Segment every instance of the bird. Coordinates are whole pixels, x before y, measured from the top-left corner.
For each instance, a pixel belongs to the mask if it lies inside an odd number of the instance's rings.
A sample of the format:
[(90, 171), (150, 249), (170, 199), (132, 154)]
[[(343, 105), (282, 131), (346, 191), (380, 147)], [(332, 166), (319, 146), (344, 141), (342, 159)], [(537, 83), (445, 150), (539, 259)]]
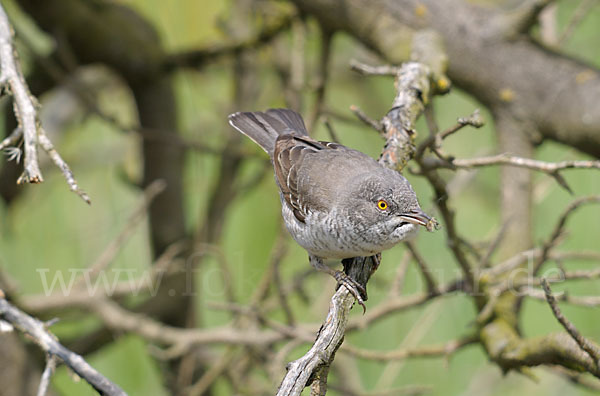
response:
[(343, 259), (372, 256), (414, 236), (421, 225), (430, 231), (436, 221), (421, 209), (416, 195), (408, 180), (395, 170), (383, 166), (366, 154), (338, 143), (314, 140), (309, 135), (301, 115), (290, 109), (277, 108), (259, 112), (236, 112), (228, 116), (229, 124), (256, 143), (270, 156), (279, 193), (285, 226), (294, 240), (308, 252), (310, 262), (315, 269), (328, 273), (340, 284), (346, 287), (365, 311), (363, 295), (367, 298), (364, 287), (341, 271), (337, 271), (324, 264), (324, 259)]

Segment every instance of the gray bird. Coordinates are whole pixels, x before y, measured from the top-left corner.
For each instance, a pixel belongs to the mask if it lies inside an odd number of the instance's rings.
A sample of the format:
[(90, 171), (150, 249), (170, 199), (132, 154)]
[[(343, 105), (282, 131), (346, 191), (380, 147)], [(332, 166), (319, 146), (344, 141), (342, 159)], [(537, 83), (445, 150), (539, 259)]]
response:
[(295, 241), (308, 251), (311, 264), (318, 270), (327, 272), (347, 288), (364, 308), (364, 303), (361, 294), (366, 292), (362, 286), (342, 272), (334, 270), (324, 264), (323, 259), (329, 258), (340, 259), (375, 255), (414, 235), (419, 225), (429, 228), (434, 220), (421, 210), (416, 195), (408, 181), (396, 171), (384, 167), (362, 152), (348, 148), (340, 144), (315, 140), (309, 137), (304, 123), (300, 114), (288, 109), (271, 109), (264, 112), (239, 112), (229, 115), (229, 123), (264, 149), (271, 158), (279, 191), (285, 225)]

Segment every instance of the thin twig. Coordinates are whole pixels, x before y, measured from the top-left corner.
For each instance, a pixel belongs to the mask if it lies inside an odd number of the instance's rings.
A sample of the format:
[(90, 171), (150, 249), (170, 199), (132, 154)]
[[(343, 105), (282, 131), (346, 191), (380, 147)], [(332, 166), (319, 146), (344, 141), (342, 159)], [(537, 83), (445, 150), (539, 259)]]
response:
[(439, 294), (439, 291), (437, 287), (436, 282), (430, 270), (423, 257), (421, 256), (413, 242), (407, 241), (405, 244), (413, 257), (420, 271), (423, 276), (425, 282), (429, 293), (435, 295)]
[(480, 113), (479, 109), (476, 109), (472, 114), (467, 117), (462, 117), (458, 118), (457, 123), (453, 126), (445, 130), (439, 134), (439, 139), (442, 140), (455, 133), (467, 125), (471, 126), (475, 128), (481, 128), (484, 124), (484, 120)]
[(503, 240), (509, 225), (511, 221), (505, 221), (501, 226), (499, 230), (489, 246), (482, 257), (479, 264), (480, 268), (484, 268), (488, 267), (490, 263), (491, 257), (497, 249)]
[(565, 329), (571, 337), (575, 340), (582, 350), (584, 350), (594, 361), (596, 365), (600, 365), (600, 349), (584, 337), (577, 329), (561, 312), (553, 295), (548, 281), (544, 278), (542, 278), (541, 283), (545, 293), (546, 299), (552, 310), (555, 317)]
[(447, 357), (465, 346), (478, 342), (477, 336), (468, 336), (459, 339), (453, 340), (441, 345), (421, 346), (402, 349), (391, 351), (377, 351), (362, 349), (347, 345), (342, 346), (340, 351), (362, 359), (378, 361), (382, 362), (386, 361), (401, 360), (416, 357)]
[(389, 294), (392, 297), (396, 297), (400, 295), (404, 286), (404, 282), (409, 264), (411, 260), (412, 255), (407, 250), (402, 257), (398, 266), (397, 267), (395, 276), (390, 287)]
[(526, 158), (519, 157), (508, 154), (500, 154), (494, 156), (469, 159), (453, 159), (452, 164), (458, 168), (471, 168), (494, 165), (498, 165), (502, 164), (531, 169), (541, 171), (550, 174), (561, 170), (570, 169), (600, 169), (600, 161), (596, 160), (574, 160), (555, 162), (548, 162)]
[(38, 387), (37, 396), (45, 396), (48, 390), (50, 384), (50, 380), (56, 368), (57, 362), (57, 357), (54, 355), (46, 355), (46, 365), (41, 378), (40, 383)]
[(384, 390), (379, 391), (361, 392), (349, 388), (348, 385), (343, 386), (334, 384), (330, 386), (330, 388), (337, 391), (341, 394), (348, 396), (418, 396), (432, 392), (432, 387), (427, 385), (412, 385)]
[(352, 105), (350, 107), (351, 112), (353, 112), (359, 120), (363, 122), (366, 125), (379, 132), (379, 133), (383, 133), (383, 127), (380, 122), (375, 120), (371, 118), (362, 111), (358, 106)]
[(424, 165), (428, 169), (444, 168), (453, 169), (470, 169), (489, 166), (500, 165), (504, 165), (530, 169), (542, 172), (554, 178), (559, 185), (572, 194), (572, 190), (559, 172), (568, 169), (600, 169), (600, 161), (596, 160), (574, 160), (555, 162), (549, 162), (514, 156), (506, 153), (492, 156), (469, 159), (456, 159), (452, 158), (443, 160), (428, 158)]
[(400, 68), (395, 66), (386, 65), (378, 66), (373, 66), (359, 62), (359, 61), (352, 59), (350, 62), (350, 66), (352, 70), (364, 75), (387, 76), (396, 76), (399, 72)]
[(324, 104), (327, 85), (329, 75), (328, 71), (329, 61), (331, 57), (331, 47), (334, 32), (328, 29), (323, 25), (320, 25), (321, 41), (320, 39), (321, 45), (319, 61), (316, 78), (315, 95), (314, 103), (310, 112), (306, 120), (306, 123), (308, 130), (313, 130), (316, 122), (322, 113)]
[(570, 381), (572, 383), (582, 387), (582, 388), (593, 391), (598, 392), (600, 391), (600, 382), (589, 377), (584, 373), (582, 373), (559, 366), (548, 367), (550, 371), (563, 377)]
[(537, 274), (537, 273), (547, 258), (548, 252), (555, 246), (556, 246), (563, 232), (567, 220), (572, 213), (583, 205), (593, 203), (600, 203), (600, 195), (593, 195), (580, 198), (570, 203), (560, 216), (550, 236), (542, 247), (542, 253), (534, 265), (533, 271), (533, 275)]
[(209, 62), (213, 62), (225, 56), (234, 55), (242, 51), (257, 48), (268, 43), (283, 32), (289, 29), (296, 17), (294, 13), (280, 16), (276, 22), (263, 26), (261, 30), (252, 37), (235, 42), (217, 44), (210, 47), (193, 50), (167, 55), (162, 65), (162, 69), (169, 72), (181, 68), (200, 68)]
[(573, 13), (563, 32), (559, 36), (557, 44), (561, 48), (567, 40), (571, 37), (576, 27), (582, 22), (585, 17), (589, 15), (591, 10), (597, 5), (597, 0), (582, 0), (577, 7)]
[[(554, 296), (556, 300), (568, 304), (586, 307), (596, 307), (600, 306), (600, 296), (572, 296), (565, 292), (555, 293)], [(540, 300), (546, 301), (546, 296), (544, 291), (539, 289), (531, 288), (520, 289), (520, 294), (529, 297)]]
[(156, 180), (147, 186), (142, 195), (142, 199), (135, 209), (134, 209), (126, 222), (125, 228), (110, 242), (95, 261), (89, 266), (87, 271), (84, 276), (75, 281), (74, 287), (80, 287), (91, 282), (94, 278), (112, 262), (120, 251), (125, 243), (133, 234), (138, 226), (145, 217), (147, 212), (148, 207), (155, 197), (161, 193), (166, 187), (164, 180)]
[(324, 124), (330, 136), (332, 142), (340, 143), (340, 141), (339, 137), (330, 121), (328, 117), (324, 115), (321, 116), (321, 117)]
[(38, 134), (39, 144), (49, 156), (54, 163), (62, 172), (70, 189), (82, 198), (86, 203), (91, 204), (91, 201), (89, 197), (79, 186), (70, 168), (55, 149), (43, 128), (39, 127)]

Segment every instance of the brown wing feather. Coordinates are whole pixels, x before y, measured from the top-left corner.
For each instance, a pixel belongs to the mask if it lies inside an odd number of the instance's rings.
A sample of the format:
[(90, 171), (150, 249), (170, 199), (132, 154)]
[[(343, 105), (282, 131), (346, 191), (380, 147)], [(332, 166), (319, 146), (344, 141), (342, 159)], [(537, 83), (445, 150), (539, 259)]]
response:
[(306, 205), (304, 205), (298, 191), (298, 171), (308, 153), (315, 153), (321, 150), (344, 148), (344, 146), (332, 143), (317, 141), (305, 135), (289, 134), (279, 136), (275, 144), (273, 161), (276, 179), (285, 200), (291, 207), (295, 216), (299, 221), (304, 222), (306, 215)]
[[(309, 136), (292, 133), (279, 136), (275, 142), (273, 162), (276, 180), (284, 199), (292, 210), (295, 216), (299, 221), (304, 222), (309, 210), (327, 210), (326, 206), (328, 202), (321, 201), (319, 194), (310, 194), (306, 197), (306, 191), (316, 184), (324, 187), (345, 183), (347, 178), (364, 171), (359, 168), (371, 166), (378, 166), (372, 158), (370, 162), (365, 160), (370, 158), (364, 154), (336, 143), (313, 140)], [(319, 167), (328, 168), (326, 172), (331, 174), (332, 179), (324, 183), (315, 183), (316, 179), (326, 177), (320, 171)], [(338, 169), (333, 163), (344, 163), (343, 169)], [(307, 157), (311, 157), (310, 162), (306, 162)], [(299, 180), (299, 175), (304, 175), (302, 180)], [(307, 180), (307, 172), (311, 175)], [(305, 194), (301, 194), (300, 190), (305, 191)]]
[(302, 207), (298, 193), (298, 187), (297, 172), (303, 161), (306, 154), (310, 152), (315, 152), (321, 149), (321, 145), (317, 142), (309, 138), (291, 134), (279, 136), (275, 144), (273, 162), (276, 179), (285, 200), (289, 204), (292, 209), (294, 214), (299, 221), (304, 222), (306, 215), (305, 211)]

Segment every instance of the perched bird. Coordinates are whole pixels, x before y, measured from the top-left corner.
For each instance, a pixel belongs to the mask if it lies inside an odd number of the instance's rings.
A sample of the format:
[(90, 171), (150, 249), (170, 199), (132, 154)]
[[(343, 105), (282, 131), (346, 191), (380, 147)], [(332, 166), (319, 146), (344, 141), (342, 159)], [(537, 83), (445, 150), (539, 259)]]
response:
[(416, 195), (408, 181), (398, 172), (384, 167), (366, 154), (336, 143), (313, 140), (309, 136), (302, 118), (298, 113), (288, 109), (271, 109), (264, 112), (239, 112), (229, 115), (229, 123), (264, 149), (271, 157), (282, 206), (282, 214), (286, 227), (297, 243), (307, 250), (311, 264), (318, 270), (327, 272), (347, 288), (364, 308), (361, 292), (365, 293), (364, 288), (341, 271), (336, 271), (322, 263), (325, 258), (342, 259), (363, 256), (371, 256), (389, 248), (415, 234), (419, 225), (430, 228), (434, 220), (421, 210)]

